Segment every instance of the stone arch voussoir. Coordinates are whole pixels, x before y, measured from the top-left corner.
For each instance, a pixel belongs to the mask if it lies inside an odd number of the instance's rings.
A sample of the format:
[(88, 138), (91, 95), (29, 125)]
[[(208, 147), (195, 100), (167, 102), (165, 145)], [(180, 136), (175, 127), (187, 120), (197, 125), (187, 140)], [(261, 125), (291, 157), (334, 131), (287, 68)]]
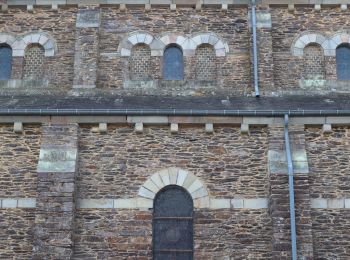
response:
[(150, 34), (145, 32), (136, 31), (138, 32), (133, 32), (129, 34), (128, 35), (128, 36), (124, 38), (118, 47), (118, 52), (119, 52), (121, 56), (126, 57), (131, 56), (131, 51), (133, 47), (134, 46), (138, 44), (145, 44), (151, 47), (152, 42), (154, 41), (154, 37)]
[(326, 50), (327, 56), (336, 56), (336, 50), (339, 45), (344, 44), (350, 44), (350, 34), (344, 32), (340, 32), (333, 35), (333, 36), (329, 38), (328, 45), (327, 43)]
[(13, 56), (23, 57), (25, 53), (26, 48), (30, 45), (33, 44), (37, 44), (41, 45), (44, 49), (45, 53), (44, 52), (45, 57), (50, 57), (55, 56), (58, 50), (56, 42), (53, 38), (46, 33), (40, 32), (36, 32), (38, 33), (31, 33), (27, 34), (22, 37), (17, 39), (14, 43)]
[(309, 32), (304, 34), (303, 34), (296, 38), (293, 42), (291, 50), (293, 56), (303, 56), (304, 54), (304, 48), (311, 44), (316, 44), (320, 46), (323, 50), (325, 55), (326, 55), (325, 49), (326, 50), (325, 46), (328, 42), (328, 40), (324, 35), (317, 33)]
[(0, 44), (5, 44), (9, 46), (13, 49), (14, 49), (14, 44), (16, 40), (16, 37), (14, 35), (7, 33), (0, 33)]
[(163, 35), (158, 39), (160, 43), (159, 44), (160, 49), (159, 50), (162, 57), (163, 54), (165, 49), (168, 45), (175, 44), (181, 48), (184, 56), (192, 56), (195, 54), (195, 50), (196, 46), (192, 39), (182, 35), (172, 33), (168, 33)]
[(215, 50), (216, 57), (217, 56), (226, 56), (226, 55), (229, 51), (229, 47), (227, 43), (228, 42), (226, 42), (215, 34), (211, 33), (200, 33), (202, 34), (198, 34), (192, 37), (191, 40), (196, 44), (195, 49), (201, 45), (203, 44), (207, 44), (212, 45)]
[(166, 186), (171, 185), (177, 185), (182, 187), (188, 191), (194, 201), (194, 206), (197, 208), (202, 208), (209, 207), (209, 193), (207, 189), (200, 179), (193, 174), (185, 170), (178, 168), (173, 167), (171, 168), (164, 169), (155, 173), (150, 177), (147, 180), (140, 188), (138, 194), (138, 198), (148, 201), (148, 205), (153, 205), (153, 201), (156, 195), (160, 190)]

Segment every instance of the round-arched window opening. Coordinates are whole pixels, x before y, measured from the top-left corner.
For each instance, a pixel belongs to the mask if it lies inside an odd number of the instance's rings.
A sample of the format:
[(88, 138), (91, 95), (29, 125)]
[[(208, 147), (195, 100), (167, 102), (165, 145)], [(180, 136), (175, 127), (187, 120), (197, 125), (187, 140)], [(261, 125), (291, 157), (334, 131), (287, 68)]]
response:
[(5, 44), (1, 44), (3, 45), (0, 45), (0, 80), (8, 80), (11, 78), (12, 64), (12, 49), (9, 45)]
[(182, 187), (175, 185), (168, 185), (158, 192), (154, 200), (153, 227), (153, 260), (173, 259), (192, 260), (193, 258), (193, 201), (191, 195)]
[(340, 80), (350, 80), (350, 44), (342, 44), (338, 46), (336, 50), (336, 59), (337, 75), (337, 79)]
[(183, 80), (184, 76), (184, 70), (183, 53), (181, 49), (177, 46), (175, 45), (170, 45), (165, 49), (163, 57), (163, 78), (166, 80)]

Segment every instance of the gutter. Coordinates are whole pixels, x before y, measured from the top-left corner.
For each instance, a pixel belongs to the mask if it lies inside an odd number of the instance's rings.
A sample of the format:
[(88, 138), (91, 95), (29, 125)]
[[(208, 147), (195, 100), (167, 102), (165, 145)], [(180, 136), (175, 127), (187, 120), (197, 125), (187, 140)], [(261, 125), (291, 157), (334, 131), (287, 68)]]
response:
[(253, 40), (253, 64), (254, 78), (254, 82), (255, 96), (258, 97), (260, 96), (259, 89), (259, 85), (258, 66), (258, 58), (257, 39), (257, 31), (256, 12), (256, 0), (252, 0), (252, 15), (251, 13), (252, 18), (252, 22)]
[(193, 109), (0, 109), (0, 116), (252, 116), (256, 117), (258, 116), (273, 117), (296, 116), (300, 117), (307, 116), (350, 116), (350, 109), (344, 110), (215, 110)]
[(288, 177), (289, 189), (290, 211), (291, 232), (292, 254), (292, 258), (293, 260), (297, 260), (297, 245), (296, 228), (295, 213), (294, 192), (294, 178), (293, 174), (294, 174), (292, 159), (292, 155), (290, 147), (289, 136), (288, 126), (289, 122), (289, 118), (288, 114), (285, 114), (284, 119), (284, 127), (285, 147), (287, 160), (288, 168)]

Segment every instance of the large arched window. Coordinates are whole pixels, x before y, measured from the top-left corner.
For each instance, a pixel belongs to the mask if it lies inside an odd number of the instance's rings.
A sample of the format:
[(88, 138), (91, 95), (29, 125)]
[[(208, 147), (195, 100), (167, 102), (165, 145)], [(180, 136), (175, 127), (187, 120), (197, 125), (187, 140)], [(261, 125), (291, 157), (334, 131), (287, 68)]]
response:
[(12, 49), (10, 46), (6, 45), (0, 45), (0, 80), (7, 80), (11, 78), (12, 62)]
[(337, 76), (338, 80), (350, 80), (350, 45), (348, 44), (341, 44), (336, 50), (336, 56), (337, 72)]
[(216, 78), (216, 58), (215, 51), (212, 45), (206, 44), (201, 44), (196, 50), (196, 79), (199, 80), (215, 80)]
[(133, 47), (131, 51), (130, 63), (130, 69), (131, 79), (134, 80), (147, 80), (151, 78), (151, 51), (149, 47), (145, 44), (138, 44), (134, 46)]
[(313, 44), (310, 44), (304, 48), (304, 64), (303, 75), (304, 79), (309, 80), (320, 80), (324, 79), (325, 70), (324, 57), (323, 50), (320, 45), (311, 43)]
[(163, 59), (163, 78), (166, 80), (183, 80), (184, 76), (184, 72), (183, 55), (182, 50), (178, 47), (174, 45), (171, 45), (165, 49)]
[(193, 201), (191, 195), (182, 187), (174, 185), (170, 185), (165, 187), (160, 191), (157, 194), (154, 200), (153, 229), (153, 260), (170, 260), (174, 259), (189, 260), (193, 260)]
[(25, 52), (24, 63), (23, 74), (23, 78), (26, 79), (34, 80), (43, 79), (44, 75), (44, 62), (45, 52), (44, 48), (40, 45), (38, 44), (30, 44), (32, 45), (28, 46)]

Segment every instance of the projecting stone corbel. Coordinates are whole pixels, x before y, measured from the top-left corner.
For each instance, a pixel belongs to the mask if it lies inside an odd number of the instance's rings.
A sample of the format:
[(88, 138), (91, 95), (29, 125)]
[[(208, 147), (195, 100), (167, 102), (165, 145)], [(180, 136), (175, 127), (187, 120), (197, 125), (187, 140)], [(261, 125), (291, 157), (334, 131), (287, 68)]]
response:
[(23, 132), (23, 123), (21, 122), (14, 122), (14, 132), (18, 134), (22, 134)]
[(173, 134), (177, 134), (179, 130), (178, 124), (176, 123), (171, 123), (170, 126), (170, 132)]
[(211, 123), (206, 123), (205, 126), (205, 132), (208, 134), (213, 134), (214, 130), (213, 124)]
[(288, 11), (290, 12), (294, 12), (295, 10), (295, 5), (293, 4), (288, 4)]
[(245, 134), (249, 135), (249, 124), (241, 124), (241, 131), (240, 129), (241, 133), (241, 134)]
[(33, 6), (34, 5), (27, 5), (27, 11), (31, 13), (32, 13), (34, 9)]
[(328, 134), (332, 132), (332, 125), (330, 124), (324, 124), (322, 128), (323, 134)]
[(139, 133), (137, 134), (143, 133), (143, 123), (139, 122), (140, 123), (135, 123), (135, 128), (134, 129), (135, 133)]
[(348, 8), (347, 4), (341, 4), (341, 8), (340, 6), (341, 10), (342, 11), (346, 11)]
[(106, 134), (108, 132), (107, 123), (99, 123), (99, 133), (102, 134)]

